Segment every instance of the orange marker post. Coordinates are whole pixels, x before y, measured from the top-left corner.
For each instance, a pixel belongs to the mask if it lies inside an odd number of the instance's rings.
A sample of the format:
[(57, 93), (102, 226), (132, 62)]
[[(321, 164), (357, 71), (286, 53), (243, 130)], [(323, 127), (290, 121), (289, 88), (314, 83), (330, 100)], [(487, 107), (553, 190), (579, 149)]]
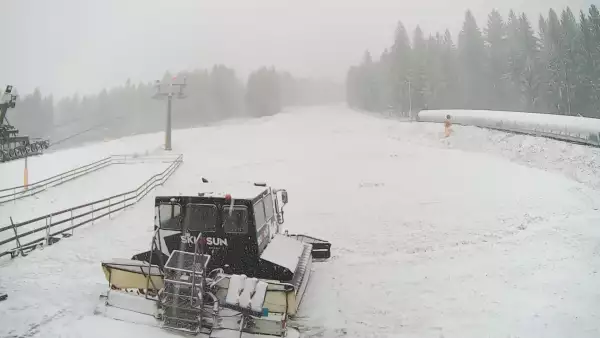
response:
[(445, 136), (446, 138), (449, 137), (452, 131), (451, 126), (452, 128), (451, 117), (450, 115), (447, 115), (444, 123), (445, 131)]

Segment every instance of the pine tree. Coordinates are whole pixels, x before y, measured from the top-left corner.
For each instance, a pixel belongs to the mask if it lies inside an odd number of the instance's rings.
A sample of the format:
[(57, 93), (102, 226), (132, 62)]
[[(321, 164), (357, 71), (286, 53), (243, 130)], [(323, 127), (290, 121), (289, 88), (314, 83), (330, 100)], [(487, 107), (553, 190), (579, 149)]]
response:
[(540, 86), (539, 91), (540, 99), (539, 106), (541, 111), (549, 112), (551, 109), (548, 104), (548, 93), (549, 89), (548, 78), (548, 68), (549, 62), (548, 57), (549, 55), (547, 46), (551, 43), (550, 42), (548, 23), (544, 16), (540, 14), (538, 21), (539, 36), (540, 48), (540, 66), (541, 70), (539, 74), (540, 78)]
[(417, 26), (414, 33), (410, 72), (411, 86), (411, 107), (413, 111), (419, 111), (424, 107), (425, 102), (427, 82), (426, 73), (427, 63), (426, 65), (427, 57), (427, 45), (423, 35), (423, 33), (419, 26)]
[(460, 108), (462, 105), (462, 97), (461, 90), (462, 86), (458, 68), (458, 52), (456, 46), (454, 45), (450, 31), (446, 30), (441, 43), (442, 76), (441, 74), (442, 83), (440, 86), (440, 107), (451, 108)]
[(369, 51), (365, 51), (363, 58), (363, 63), (361, 64), (359, 76), (361, 85), (359, 91), (361, 107), (367, 110), (376, 111), (379, 107), (378, 91), (375, 66), (373, 62), (371, 55)]
[(392, 85), (395, 77), (391, 70), (393, 61), (392, 54), (386, 48), (382, 54), (378, 63), (377, 68), (378, 72), (377, 76), (380, 88), (380, 108), (389, 112), (393, 112), (395, 108), (394, 104), (395, 100), (394, 89)]
[(211, 99), (214, 103), (213, 106), (220, 119), (230, 118), (240, 111), (243, 94), (242, 86), (238, 79), (236, 78), (235, 71), (222, 65), (215, 65), (210, 74), (211, 89), (210, 91)]
[(430, 36), (427, 41), (427, 50), (425, 63), (426, 63), (425, 71), (426, 85), (424, 89), (424, 99), (425, 104), (423, 109), (432, 109), (441, 106), (442, 93), (443, 83), (444, 83), (442, 66), (443, 62), (442, 50), (443, 38), (439, 33), (434, 36)]
[(525, 110), (531, 112), (536, 110), (538, 104), (540, 87), (541, 82), (539, 74), (541, 70), (540, 63), (538, 41), (524, 12), (519, 19), (519, 35), (520, 43), (519, 68), (520, 72), (518, 81), (521, 91), (521, 95), (524, 105)]
[(269, 69), (264, 67), (249, 75), (246, 96), (246, 103), (249, 111), (252, 116), (259, 116), (272, 115), (278, 113), (282, 109), (281, 98), (281, 90), (277, 73), (274, 68)]
[(409, 112), (409, 89), (410, 73), (411, 47), (407, 32), (403, 24), (399, 22), (396, 29), (394, 42), (391, 49), (390, 56), (390, 71), (392, 75), (391, 78), (391, 84), (393, 96), (393, 100), (392, 104), (398, 112)]
[(595, 65), (595, 61), (592, 54), (595, 47), (593, 43), (590, 23), (586, 15), (581, 10), (580, 15), (580, 29), (576, 43), (576, 49), (575, 53), (577, 80), (578, 85), (576, 93), (577, 109), (578, 113), (591, 114), (595, 115), (593, 102), (597, 97), (594, 86)]
[(459, 36), (459, 41), (458, 45), (461, 75), (462, 79), (463, 99), (462, 106), (474, 109), (485, 108), (488, 101), (487, 70), (484, 40), (475, 20), (471, 12), (467, 11), (465, 15), (465, 21)]
[(561, 26), (561, 44), (560, 57), (563, 64), (561, 79), (562, 77), (560, 95), (565, 114), (572, 115), (576, 109), (576, 104), (574, 101), (576, 94), (577, 81), (576, 64), (576, 48), (577, 26), (576, 19), (568, 6), (566, 9), (562, 11), (560, 20)]
[(590, 46), (587, 47), (593, 70), (590, 75), (593, 79), (592, 88), (593, 93), (590, 99), (592, 112), (595, 117), (600, 117), (600, 13), (598, 9), (595, 5), (591, 5), (589, 9), (589, 22), (588, 22), (590, 33)]
[[(450, 34), (447, 30), (444, 35), (437, 34), (425, 40), (419, 26), (415, 31), (411, 48), (404, 26), (400, 23), (396, 29), (394, 42), (389, 51), (385, 50), (378, 62), (366, 57), (360, 66), (351, 68), (348, 73), (347, 89), (349, 104), (371, 110), (381, 110), (383, 106), (390, 105), (407, 112), (411, 100), (417, 110), (429, 104), (441, 108), (494, 109), (571, 114), (600, 117), (600, 14), (596, 5), (591, 5), (587, 15), (581, 11), (577, 19), (568, 7), (562, 10), (560, 18), (553, 9), (549, 9), (547, 19), (540, 15), (538, 21), (538, 35), (525, 14), (517, 15), (511, 10), (505, 23), (498, 11), (494, 10), (488, 16), (487, 25), (483, 35), (470, 11), (466, 12), (463, 26), (458, 39), (458, 49), (454, 45)], [(411, 88), (411, 96), (407, 95), (409, 84)]]
[(547, 30), (544, 35), (543, 64), (546, 70), (543, 76), (545, 100), (546, 106), (549, 111), (555, 113), (564, 113), (565, 109), (560, 94), (564, 85), (564, 64), (561, 52), (562, 47), (561, 28), (557, 13), (550, 8), (547, 23)]
[(490, 104), (490, 108), (495, 109), (510, 109), (509, 92), (510, 85), (508, 81), (508, 42), (507, 38), (506, 27), (501, 15), (497, 10), (493, 10), (488, 17), (488, 24), (485, 32), (485, 36), (488, 46), (487, 54), (489, 59), (489, 78), (492, 92)]

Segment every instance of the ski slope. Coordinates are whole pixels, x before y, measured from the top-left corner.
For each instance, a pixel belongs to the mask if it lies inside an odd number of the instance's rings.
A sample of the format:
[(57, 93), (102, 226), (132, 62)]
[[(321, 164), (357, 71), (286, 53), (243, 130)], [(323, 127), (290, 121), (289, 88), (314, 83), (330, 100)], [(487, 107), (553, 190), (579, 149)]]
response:
[[(328, 262), (316, 263), (296, 324), (311, 337), (600, 337), (600, 213), (597, 209), (600, 201), (595, 163), (596, 150), (527, 136), (516, 136), (468, 127), (455, 127), (455, 135), (443, 140), (443, 127), (437, 124), (401, 122), (332, 106), (295, 109), (272, 117), (173, 132), (173, 151), (184, 154), (185, 162), (166, 184), (118, 217), (79, 229), (73, 237), (17, 260), (0, 262), (0, 288), (9, 293), (9, 300), (0, 303), (0, 337), (129, 337), (162, 338), (177, 337), (159, 329), (112, 320), (92, 315), (99, 294), (107, 287), (99, 261), (149, 250), (153, 216), (153, 195), (178, 193), (179, 189), (202, 188), (201, 176), (213, 181), (264, 181), (289, 191), (285, 227), (291, 231), (305, 233), (331, 240), (333, 257)], [(118, 140), (132, 151), (143, 152), (163, 138), (161, 133)]]

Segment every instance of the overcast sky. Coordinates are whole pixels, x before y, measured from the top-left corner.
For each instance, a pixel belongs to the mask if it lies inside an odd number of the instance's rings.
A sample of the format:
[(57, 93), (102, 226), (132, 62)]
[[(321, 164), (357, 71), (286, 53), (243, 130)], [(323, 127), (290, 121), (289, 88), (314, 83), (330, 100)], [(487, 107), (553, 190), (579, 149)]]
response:
[(576, 14), (582, 8), (586, 11), (592, 0), (374, 0), (306, 0), (300, 1), (270, 0), (0, 0), (0, 30), (3, 35), (0, 58), (0, 82), (17, 86), (21, 95), (30, 92), (37, 86), (45, 93), (51, 93), (59, 97), (77, 92), (81, 94), (95, 92), (104, 87), (124, 83), (128, 77), (135, 81), (149, 81), (161, 77), (164, 72), (209, 67), (218, 62), (235, 68), (241, 76), (262, 65), (274, 65), (298, 75), (323, 77), (343, 81), (348, 66), (359, 61), (366, 48), (376, 56), (392, 42), (395, 25), (400, 19), (411, 32), (418, 23), (426, 34), (450, 28), (456, 40), (467, 7), (473, 11), (481, 28), (485, 23), (487, 14), (495, 7), (505, 16), (510, 8), (528, 13), (536, 31), (539, 12), (546, 16), (550, 7), (560, 10), (569, 5)]

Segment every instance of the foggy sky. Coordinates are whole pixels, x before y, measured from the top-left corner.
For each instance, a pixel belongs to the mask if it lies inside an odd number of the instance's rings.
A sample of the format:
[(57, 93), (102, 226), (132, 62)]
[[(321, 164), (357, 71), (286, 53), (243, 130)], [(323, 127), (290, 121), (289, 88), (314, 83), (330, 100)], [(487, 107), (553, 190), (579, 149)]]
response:
[(546, 16), (550, 6), (558, 11), (569, 5), (575, 15), (583, 8), (586, 13), (591, 0), (371, 0), (312, 0), (296, 1), (272, 0), (0, 0), (0, 28), (3, 35), (0, 58), (0, 85), (13, 83), (22, 95), (31, 91), (37, 86), (45, 93), (53, 93), (56, 99), (65, 95), (93, 93), (102, 88), (123, 83), (129, 78), (135, 82), (161, 78), (165, 71), (191, 70), (219, 63), (235, 68), (239, 76), (246, 77), (249, 71), (263, 65), (273, 65), (280, 69), (291, 71), (294, 75), (320, 77), (343, 81), (349, 65), (357, 63), (367, 48), (377, 57), (383, 49), (391, 45), (396, 24), (401, 19), (411, 35), (417, 23), (428, 34), (450, 28), (455, 42), (467, 8), (472, 9), (480, 27), (485, 25), (488, 13), (494, 8), (499, 9), (505, 19), (510, 8), (527, 13), (536, 31), (540, 11)]

